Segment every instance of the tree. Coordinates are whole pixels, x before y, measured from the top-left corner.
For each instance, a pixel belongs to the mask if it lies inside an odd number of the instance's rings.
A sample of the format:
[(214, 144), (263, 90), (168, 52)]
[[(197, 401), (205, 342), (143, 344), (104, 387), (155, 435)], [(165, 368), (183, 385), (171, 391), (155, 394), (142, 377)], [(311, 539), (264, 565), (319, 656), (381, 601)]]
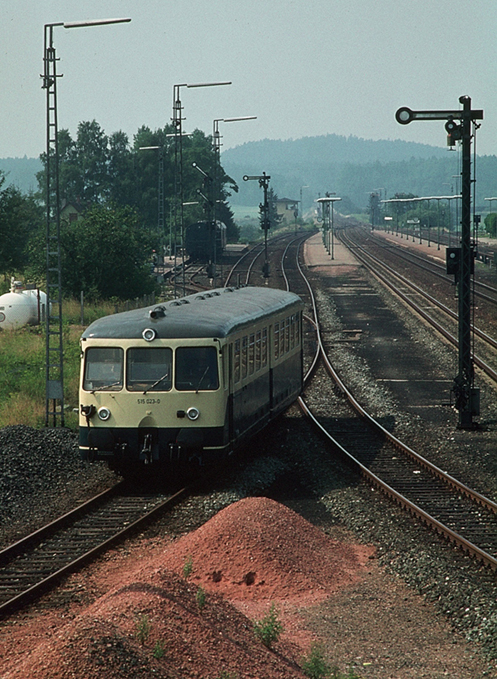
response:
[(43, 222), (43, 217), (41, 209), (37, 204), (33, 196), (27, 196), (13, 186), (2, 189), (6, 176), (0, 171), (0, 272), (5, 276), (14, 274), (23, 270), (26, 264), (26, 253), (28, 241), (32, 232), (38, 229)]
[(486, 216), (484, 221), (486, 233), (491, 237), (497, 237), (497, 213), (491, 213)]
[[(136, 212), (130, 208), (96, 206), (86, 211), (84, 219), (72, 222), (62, 222), (60, 236), (61, 250), (62, 287), (65, 294), (77, 297), (82, 290), (88, 298), (95, 299), (115, 297), (119, 299), (129, 299), (153, 292), (156, 283), (150, 274), (151, 242), (141, 226)], [(45, 275), (44, 257), (40, 255), (40, 244), (33, 242), (32, 246), (33, 262), (33, 270), (40, 277)]]
[(267, 196), (268, 202), (268, 214), (270, 226), (271, 230), (277, 228), (280, 224), (282, 219), (282, 215), (278, 214), (276, 204), (278, 197), (274, 190), (269, 187)]
[[(139, 213), (141, 226), (154, 234), (156, 250), (172, 226), (170, 217), (176, 213), (174, 208), (177, 201), (178, 177), (178, 150), (172, 124), (152, 131), (148, 126), (142, 126), (135, 135), (131, 146), (126, 134), (120, 130), (107, 137), (97, 121), (79, 123), (76, 141), (72, 140), (68, 130), (60, 130), (58, 134), (60, 199), (79, 204), (85, 209), (98, 205), (131, 206)], [(199, 200), (197, 190), (202, 182), (198, 172), (192, 165), (193, 161), (213, 177), (215, 157), (211, 137), (196, 129), (191, 136), (182, 137), (183, 181), (183, 201), (198, 204), (184, 209), (185, 225), (204, 218), (204, 206)], [(220, 167), (219, 171), (218, 190), (214, 200), (223, 201), (234, 191), (239, 190), (236, 184)], [(159, 207), (159, 183), (161, 175), (163, 180), (164, 216), (165, 233), (157, 234)], [(224, 211), (230, 239), (236, 239), (237, 229), (232, 219), (232, 213)], [(46, 169), (37, 174), (40, 189), (39, 196), (45, 201), (46, 195)], [(46, 167), (46, 155), (42, 154), (40, 158)], [(159, 169), (162, 158), (162, 175)]]

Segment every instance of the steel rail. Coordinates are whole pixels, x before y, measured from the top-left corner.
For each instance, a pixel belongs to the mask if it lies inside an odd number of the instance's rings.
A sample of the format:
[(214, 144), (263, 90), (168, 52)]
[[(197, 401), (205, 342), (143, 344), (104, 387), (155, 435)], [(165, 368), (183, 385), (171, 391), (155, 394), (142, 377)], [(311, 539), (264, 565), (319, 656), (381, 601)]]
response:
[(486, 565), (490, 566), (493, 570), (497, 570), (497, 559), (442, 523), (383, 481), (353, 456), (333, 437), (326, 430), (312, 413), (302, 397), (299, 397), (299, 404), (304, 412), (328, 439), (348, 460), (365, 477), (386, 495), (430, 526), (434, 528), (455, 544), (476, 557)]
[[(348, 237), (342, 234), (341, 238), (343, 243), (349, 247), (358, 248), (364, 255), (372, 260), (413, 290), (427, 301), (434, 305), (450, 317), (457, 321), (458, 317), (457, 313), (448, 307), (417, 285), (395, 270), (387, 264), (368, 251), (361, 245), (356, 243), (352, 243)], [(482, 330), (471, 324), (471, 328), (474, 333), (493, 348), (497, 349), (497, 341)]]
[[(111, 536), (93, 546), (85, 552), (36, 582), (0, 604), (0, 616), (7, 614), (25, 603), (57, 581), (60, 577), (73, 571), (131, 533), (167, 507), (175, 503), (188, 492), (188, 488), (182, 488), (166, 498), (132, 522), (116, 532)], [(34, 545), (39, 545), (40, 541), (50, 535), (54, 535), (61, 527), (67, 525), (68, 519), (75, 519), (89, 510), (91, 510), (105, 498), (107, 491), (104, 492), (70, 512), (11, 546), (1, 552), (4, 559), (9, 556), (10, 560), (19, 555), (20, 548), (25, 547), (29, 549)], [(116, 496), (116, 491), (106, 497)], [(9, 562), (9, 558), (4, 564)]]
[[(417, 267), (429, 273), (434, 276), (447, 282), (447, 275), (443, 266), (411, 251), (400, 251), (401, 243), (400, 248), (390, 241), (386, 241), (368, 233), (368, 238), (371, 238), (378, 246), (389, 250), (395, 254), (395, 256), (408, 262), (413, 264), (413, 260), (418, 260), (424, 263), (422, 264), (415, 263)], [(497, 296), (497, 289), (490, 285), (478, 280), (474, 281), (476, 288), (480, 287), (493, 293)], [(492, 304), (497, 304), (497, 297), (490, 297), (477, 289), (475, 289), (475, 294), (482, 299)], [(425, 265), (428, 262), (430, 266)]]

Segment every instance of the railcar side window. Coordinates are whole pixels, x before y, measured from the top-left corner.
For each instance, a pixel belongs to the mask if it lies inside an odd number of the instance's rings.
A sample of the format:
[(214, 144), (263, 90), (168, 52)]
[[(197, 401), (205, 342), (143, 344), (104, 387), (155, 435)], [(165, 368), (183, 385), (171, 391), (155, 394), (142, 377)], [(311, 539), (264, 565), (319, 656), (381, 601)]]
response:
[(262, 331), (262, 335), (261, 358), (261, 362), (263, 368), (267, 366), (268, 356), (268, 329), (264, 328)]
[(129, 391), (167, 391), (171, 389), (172, 383), (172, 349), (164, 347), (162, 348), (130, 348), (127, 352), (126, 386)]
[(274, 326), (274, 359), (278, 359), (280, 352), (279, 348), (280, 340), (280, 326), (279, 322), (276, 322)]
[(85, 355), (85, 364), (83, 385), (83, 389), (87, 391), (94, 391), (98, 390), (107, 391), (118, 391), (122, 389), (123, 385), (123, 349), (115, 347), (91, 347), (86, 350)]
[(285, 323), (285, 347), (284, 352), (288, 352), (290, 348), (289, 339), (290, 341), (290, 317), (287, 317)]
[(240, 350), (240, 341), (241, 340), (237, 339), (234, 344), (234, 381), (239, 383), (240, 379), (240, 357), (241, 359)]
[(217, 349), (214, 347), (179, 347), (175, 353), (175, 386), (177, 390), (184, 391), (216, 390), (219, 386), (217, 355)]
[(255, 361), (255, 335), (253, 332), (249, 337), (249, 374), (253, 374), (254, 373)]
[(261, 331), (256, 332), (256, 343), (255, 350), (256, 348), (255, 367), (256, 371), (259, 371), (261, 368)]
[(247, 378), (248, 362), (248, 337), (244, 336), (242, 339), (241, 363), (242, 373), (242, 379)]

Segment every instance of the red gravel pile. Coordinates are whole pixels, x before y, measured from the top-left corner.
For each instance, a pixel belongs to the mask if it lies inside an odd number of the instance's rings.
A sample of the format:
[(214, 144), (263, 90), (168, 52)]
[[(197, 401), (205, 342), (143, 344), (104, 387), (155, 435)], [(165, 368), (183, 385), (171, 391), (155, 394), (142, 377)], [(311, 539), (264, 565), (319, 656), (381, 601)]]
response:
[[(292, 511), (273, 501), (263, 498), (251, 498), (239, 502), (223, 510), (198, 530), (159, 550), (152, 551), (149, 557), (122, 573), (115, 587), (57, 631), (40, 630), (39, 636), (31, 638), (23, 659), (18, 658), (13, 667), (4, 662), (4, 678), (65, 679), (72, 677), (90, 679), (138, 679), (142, 677), (216, 679), (226, 676), (248, 679), (296, 679), (303, 676), (297, 664), (309, 647), (309, 637), (299, 621), (296, 625), (297, 607), (325, 598), (329, 593), (356, 580), (372, 552), (371, 548), (336, 543)], [(253, 622), (237, 609), (245, 604), (256, 605), (266, 612), (274, 601), (282, 613), (281, 619), (287, 631), (270, 651), (253, 635)], [(185, 563), (191, 563), (193, 571), (187, 580), (183, 576)]]
[(324, 599), (331, 593), (357, 580), (360, 572), (373, 554), (373, 547), (351, 544), (345, 544), (334, 541), (293, 511), (275, 501), (265, 498), (247, 498), (225, 508), (199, 529), (177, 541), (166, 553), (163, 565), (181, 574), (185, 565), (191, 562), (192, 570), (191, 580), (206, 590), (218, 593), (234, 602), (284, 602), (296, 604), (307, 604)]

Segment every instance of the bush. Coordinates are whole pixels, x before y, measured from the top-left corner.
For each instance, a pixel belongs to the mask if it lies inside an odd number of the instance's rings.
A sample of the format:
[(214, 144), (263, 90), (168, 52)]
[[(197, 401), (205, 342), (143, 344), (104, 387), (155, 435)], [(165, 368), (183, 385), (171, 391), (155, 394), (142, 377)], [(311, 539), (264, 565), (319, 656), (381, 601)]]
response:
[(326, 679), (332, 676), (332, 672), (331, 668), (325, 660), (324, 656), (324, 652), (321, 646), (317, 644), (312, 644), (309, 655), (303, 659), (302, 668), (304, 674), (312, 679)]
[(269, 612), (262, 620), (254, 622), (254, 634), (267, 648), (271, 648), (272, 644), (278, 640), (283, 630), (283, 625), (278, 619), (278, 612), (274, 604), (271, 604)]

